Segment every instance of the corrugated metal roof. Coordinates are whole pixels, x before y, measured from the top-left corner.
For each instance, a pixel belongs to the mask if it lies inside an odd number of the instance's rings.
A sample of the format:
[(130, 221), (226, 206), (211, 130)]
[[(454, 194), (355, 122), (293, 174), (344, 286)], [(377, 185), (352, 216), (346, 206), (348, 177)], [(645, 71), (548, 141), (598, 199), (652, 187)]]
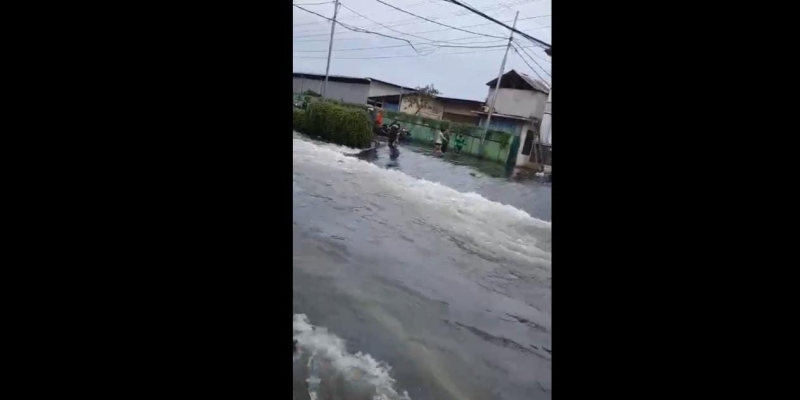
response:
[(415, 88), (412, 86), (404, 86), (398, 85), (393, 83), (378, 79), (369, 77), (365, 78), (372, 81), (380, 82), (388, 85), (393, 86), (404, 89), (408, 89), (412, 90)]
[[(538, 80), (532, 78), (524, 73), (520, 73), (513, 69), (503, 75), (504, 79), (507, 76), (511, 75), (511, 76), (515, 75), (524, 81), (528, 85), (529, 85), (531, 90), (539, 91), (544, 93), (548, 95), (550, 91), (544, 83)], [(496, 84), (498, 78), (495, 78), (485, 84), (493, 88)]]
[[(329, 75), (328, 78), (329, 81), (334, 81), (356, 83), (370, 83), (370, 79), (349, 76), (337, 75)], [(324, 80), (325, 75), (321, 74), (307, 73), (303, 73), (293, 72), (293, 77), (301, 77), (309, 79), (319, 79)]]
[[(329, 75), (329, 80), (340, 81), (346, 81), (362, 83), (369, 83), (372, 81), (380, 82), (394, 87), (401, 88), (408, 90), (414, 90), (414, 86), (403, 86), (382, 80), (374, 78), (368, 77), (359, 77), (339, 75)], [(313, 79), (324, 79), (324, 74), (309, 73), (297, 72), (293, 72), (293, 77), (303, 77)]]
[(518, 76), (519, 75), (529, 84), (536, 90), (549, 94), (550, 91), (544, 83), (529, 76), (523, 73), (518, 72)]
[(466, 103), (478, 105), (483, 105), (485, 101), (474, 100), (470, 99), (456, 98), (440, 96), (436, 96), (436, 99), (445, 101), (446, 102), (448, 101), (453, 102)]

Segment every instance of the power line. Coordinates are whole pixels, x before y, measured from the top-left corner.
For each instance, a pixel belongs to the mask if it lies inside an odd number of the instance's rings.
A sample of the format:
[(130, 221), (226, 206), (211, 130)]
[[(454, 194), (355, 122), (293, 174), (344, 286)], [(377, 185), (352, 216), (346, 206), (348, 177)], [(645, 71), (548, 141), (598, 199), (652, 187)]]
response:
[[(420, 44), (443, 43), (455, 42), (463, 40), (472, 39), (477, 39), (473, 34), (472, 36), (464, 37), (453, 39), (443, 40), (434, 42), (426, 43), (417, 43)], [(292, 43), (304, 43), (325, 41), (326, 43), (329, 39), (313, 39), (311, 40), (297, 40)], [(334, 38), (334, 41), (342, 41), (363, 40), (363, 38)], [(493, 42), (500, 41), (508, 39), (492, 39), (482, 42), (474, 42), (477, 43)]]
[[(448, 42), (446, 41), (439, 41), (424, 37), (396, 30), (392, 28), (362, 15), (356, 11), (348, 7), (340, 2), (341, 6), (354, 13), (387, 29), (398, 33), (402, 35), (406, 35), (415, 37), (424, 40), (429, 43), (422, 43), (422, 45), (428, 45), (428, 44), (437, 48), (445, 47), (446, 48), (486, 48), (497, 47), (495, 46), (477, 46), (455, 45), (446, 45), (434, 44), (438, 43)], [(418, 42), (417, 45), (421, 45)], [(505, 40), (503, 39), (497, 39), (500, 40)], [(432, 51), (436, 51), (435, 49)]]
[[(396, 26), (420, 23), (423, 23), (417, 18), (407, 18), (384, 22), (386, 24), (392, 24), (392, 26)], [(430, 19), (438, 20), (449, 15), (454, 15), (457, 17), (472, 15), (472, 12), (468, 10), (461, 10), (454, 13), (428, 17)], [(325, 29), (323, 28), (316, 29), (304, 30), (293, 32), (297, 34), (312, 32), (318, 32)], [(549, 17), (552, 15), (543, 15), (530, 17), (520, 18), (519, 21), (536, 18)], [(293, 29), (302, 26), (309, 24), (293, 24)], [(356, 16), (343, 17), (342, 20), (355, 18)], [(377, 14), (383, 14), (381, 13), (371, 13), (364, 16), (371, 16)], [(480, 9), (478, 10), (486, 11), (493, 7)], [(412, 7), (410, 6), (402, 8), (408, 9)], [(315, 25), (323, 22), (314, 22)], [(387, 12), (392, 12), (396, 10), (391, 10)], [(500, 21), (503, 22), (511, 22), (510, 21)], [(484, 24), (485, 25), (489, 25), (492, 23)], [(464, 29), (464, 26), (459, 27)], [(365, 26), (366, 28), (370, 26)]]
[(430, 41), (432, 40), (421, 36), (418, 36), (413, 34), (400, 31), (396, 30), (376, 21), (369, 18), (351, 9), (345, 5), (340, 2), (341, 6), (350, 11), (361, 17), (379, 25), (384, 28), (401, 34), (410, 36), (420, 38), (424, 40)]
[(552, 79), (552, 78), (551, 74), (544, 69), (525, 49), (521, 48), (521, 49), (531, 60), (532, 61), (544, 72)]
[[(335, 59), (369, 59), (398, 58), (421, 57), (427, 57), (431, 55), (444, 55), (467, 54), (487, 52), (496, 51), (506, 47), (506, 45), (500, 45), (496, 46), (490, 46), (493, 48), (486, 50), (470, 51), (454, 52), (433, 54), (433, 53), (413, 55), (394, 55), (380, 56), (358, 57), (350, 57), (332, 58)], [(372, 47), (356, 48), (342, 49), (336, 51), (351, 50), (355, 51), (358, 50), (366, 50), (401, 47), (405, 45), (394, 45), (392, 46), (384, 46)], [(294, 58), (324, 59), (327, 57), (309, 56), (301, 56), (293, 55)], [(296, 51), (299, 52), (325, 52), (325, 50), (321, 50), (319, 51)], [(533, 47), (532, 45), (528, 47)]]
[[(407, 45), (391, 45), (389, 46), (365, 47), (357, 48), (353, 48), (335, 49), (337, 52), (342, 51), (352, 51), (365, 50), (378, 49), (393, 48), (404, 47)], [(457, 45), (437, 45), (434, 47), (441, 48), (492, 48), (505, 47), (506, 45), (477, 46)], [(296, 50), (293, 52), (300, 53), (312, 53), (327, 52), (327, 50)]]
[(491, 37), (498, 38), (504, 38), (500, 36), (490, 35), (466, 30), (448, 25), (423, 17), (401, 9), (396, 7), (381, 0), (374, 0), (378, 2), (394, 9), (402, 12), (416, 17), (435, 24), (447, 27), (453, 29), (469, 33), (476, 35)]
[(474, 13), (503, 26), (540, 45), (545, 46), (546, 49), (550, 49), (551, 45), (544, 42), (514, 28), (510, 27), (499, 21), (489, 16), (484, 13), (462, 3), (456, 0), (443, 0), (454, 4), (460, 6), (473, 12)]
[(305, 6), (316, 5), (322, 5), (334, 3), (334, 1), (327, 1), (329, 2), (315, 3), (297, 3), (297, 5)]
[[(430, 3), (430, 0), (426, 0), (418, 3), (416, 3), (406, 6), (406, 8), (409, 8)], [(317, 21), (315, 22), (311, 22), (294, 25), (292, 26), (302, 26), (313, 25), (322, 23), (321, 21)], [(371, 15), (382, 14), (377, 12), (376, 13), (368, 14), (366, 15)], [(342, 19), (348, 19), (353, 17), (346, 17)], [(301, 5), (303, 4), (298, 4)]]
[(349, 30), (365, 33), (373, 34), (406, 42), (416, 51), (418, 51), (411, 42), (405, 39), (399, 38), (389, 35), (382, 34), (377, 32), (370, 31), (356, 27), (352, 27), (348, 25), (324, 16), (315, 12), (305, 9), (295, 4), (292, 5), (302, 10), (307, 12), (318, 16), (327, 20), (333, 21), (335, 23), (340, 25)]
[[(526, 51), (525, 50), (525, 54), (529, 56), (533, 61), (533, 59), (536, 54), (536, 53), (531, 54)], [(536, 56), (536, 58), (540, 58), (539, 59), (549, 63), (551, 63), (551, 61), (543, 58), (540, 56)], [(522, 47), (520, 43), (518, 41), (514, 40), (514, 44), (515, 42), (518, 46)]]
[(523, 61), (540, 79), (548, 88), (549, 90), (550, 86), (547, 83), (545, 79), (541, 77), (541, 76), (527, 61), (519, 52), (516, 48), (517, 47), (512, 45), (512, 50), (513, 48), (515, 52)]
[[(443, 17), (451, 15), (458, 17), (471, 15), (473, 13), (468, 10), (460, 10), (453, 13), (446, 14), (439, 16), (431, 16), (430, 19), (440, 19)], [(393, 22), (393, 26), (406, 25), (422, 22), (417, 18), (408, 18)], [(507, 5), (514, 6), (521, 5), (538, 1), (540, 0), (518, 0)], [(429, 1), (424, 1), (406, 6), (399, 6), (406, 9), (432, 3), (435, 2), (431, 0)], [(501, 6), (491, 6), (483, 8), (478, 8), (478, 10), (485, 12), (494, 12), (491, 10), (501, 9)], [(320, 24), (324, 22), (318, 20), (317, 22), (313, 22), (297, 24), (293, 24), (293, 28), (310, 25)], [(367, 16), (380, 15), (387, 13), (385, 12), (377, 12), (366, 14)], [(319, 31), (319, 29), (312, 29), (310, 30), (305, 30), (294, 33), (304, 33), (308, 32)], [(340, 20), (348, 20), (357, 16), (346, 16)], [(439, 6), (442, 1), (438, 1), (434, 3)], [(520, 21), (528, 18), (519, 18)]]
[[(502, 3), (498, 0), (491, 0), (499, 6), (504, 8), (510, 11), (516, 12), (517, 16), (522, 15), (519, 11), (513, 9), (509, 6), (503, 3)], [(473, 8), (475, 8), (464, 0), (460, 0), (465, 4)], [(497, 31), (496, 27), (492, 27), (494, 31), (498, 32)], [(505, 32), (500, 32), (503, 33)]]
[[(356, 51), (360, 50), (383, 49), (388, 48), (407, 47), (403, 44), (401, 45), (396, 45), (384, 46), (372, 47), (352, 48), (336, 49), (337, 52), (342, 51)], [(327, 50), (294, 50), (295, 53), (308, 53), (323, 52), (327, 52)]]
[[(486, 52), (502, 50), (507, 46), (501, 46), (500, 48), (478, 51), (469, 51), (459, 52), (445, 53), (422, 55), (404, 55), (386, 56), (364, 57), (336, 57), (331, 59), (348, 59), (352, 60), (359, 59), (377, 59), (400, 58), (419, 57), (442, 56), (448, 55), (467, 54), (472, 54), (482, 52)], [(316, 59), (325, 59), (328, 57), (317, 57), (297, 56), (293, 56), (293, 58)]]
[[(425, 31), (416, 32), (412, 32), (412, 34), (420, 34), (436, 32), (440, 32), (450, 30), (450, 28), (445, 28), (443, 29), (437, 29)], [(310, 35), (294, 36), (293, 39), (320, 36), (329, 36), (329, 31), (328, 33), (312, 34)], [(486, 22), (488, 23), (475, 24), (471, 25), (461, 26), (458, 28), (466, 28), (482, 26), (491, 25), (496, 24), (493, 22)], [(548, 14), (546, 15), (535, 16), (518, 19), (518, 23), (525, 20), (529, 20), (539, 18), (549, 17), (552, 15)], [(544, 26), (529, 28), (530, 29), (537, 29), (550, 28), (549, 24), (548, 26)], [(397, 21), (387, 21), (386, 24), (391, 23), (393, 24)], [(511, 22), (511, 20), (507, 21), (500, 21), (503, 22)], [(363, 28), (372, 26), (369, 25)]]

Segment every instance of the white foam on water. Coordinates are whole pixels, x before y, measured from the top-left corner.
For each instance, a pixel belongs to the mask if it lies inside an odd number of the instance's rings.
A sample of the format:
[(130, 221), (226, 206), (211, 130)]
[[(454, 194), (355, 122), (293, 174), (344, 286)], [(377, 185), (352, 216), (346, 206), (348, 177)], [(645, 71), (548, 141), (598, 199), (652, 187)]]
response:
[(294, 139), (293, 152), (295, 162), (316, 164), (333, 173), (339, 171), (352, 175), (358, 175), (374, 185), (380, 185), (383, 192), (389, 192), (406, 201), (420, 205), (424, 209), (445, 217), (446, 226), (439, 227), (466, 246), (480, 249), (482, 253), (491, 253), (496, 256), (512, 257), (526, 263), (533, 263), (549, 272), (551, 256), (550, 249), (551, 223), (531, 217), (528, 213), (515, 207), (489, 200), (474, 192), (463, 193), (442, 184), (412, 177), (400, 171), (381, 168), (371, 163), (347, 156), (341, 152), (303, 140)]
[(294, 337), (301, 349), (311, 353), (308, 362), (309, 376), (307, 380), (309, 393), (312, 400), (320, 397), (321, 387), (327, 383), (334, 386), (342, 377), (348, 384), (348, 389), (352, 392), (345, 395), (349, 398), (358, 399), (368, 394), (372, 400), (411, 400), (406, 392), (398, 393), (394, 388), (396, 381), (390, 375), (391, 368), (388, 364), (377, 361), (369, 355), (358, 352), (354, 354), (348, 352), (344, 340), (329, 332), (323, 327), (312, 326), (305, 314), (295, 314), (293, 320), (293, 327)]
[(309, 372), (309, 376), (306, 380), (308, 387), (308, 392), (310, 400), (317, 400), (318, 396), (318, 390), (321, 380), (318, 375), (316, 364), (314, 363), (314, 359), (316, 355), (316, 351), (313, 352), (309, 358), (307, 363), (307, 367)]
[(338, 153), (347, 154), (354, 155), (364, 150), (339, 145), (332, 143), (319, 141), (307, 136), (304, 136), (296, 132), (294, 132), (295, 141), (300, 140), (308, 143), (312, 143), (320, 147), (328, 149)]

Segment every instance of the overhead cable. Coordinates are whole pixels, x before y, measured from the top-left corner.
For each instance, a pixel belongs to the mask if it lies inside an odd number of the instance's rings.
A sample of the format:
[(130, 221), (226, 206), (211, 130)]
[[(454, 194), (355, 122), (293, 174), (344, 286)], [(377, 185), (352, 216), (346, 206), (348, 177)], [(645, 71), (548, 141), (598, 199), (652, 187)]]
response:
[(551, 74), (546, 71), (533, 57), (532, 55), (527, 52), (524, 48), (521, 49), (536, 65), (540, 67), (539, 68), (549, 76), (552, 78)]
[(490, 35), (467, 30), (441, 23), (412, 13), (401, 9), (395, 6), (385, 2), (381, 0), (374, 0), (378, 2), (394, 9), (413, 16), (435, 24), (443, 26), (449, 28), (469, 33), (476, 35), (484, 36), (498, 38), (505, 38), (501, 36)]
[(462, 7), (467, 9), (478, 15), (482, 16), (484, 18), (494, 22), (514, 32), (519, 34), (527, 39), (532, 41), (544, 47), (549, 50), (551, 47), (551, 45), (539, 39), (533, 37), (513, 27), (511, 27), (489, 16), (482, 12), (475, 9), (456, 0), (443, 0)]
[(514, 45), (512, 48), (515, 52), (523, 61), (540, 79), (547, 87), (550, 90), (550, 86), (545, 79), (541, 77), (541, 76), (536, 70), (536, 69), (531, 66), (527, 61), (519, 52)]
[(418, 51), (411, 42), (405, 39), (392, 36), (355, 27), (345, 24), (327, 17), (320, 14), (303, 8), (295, 4), (292, 5), (302, 10), (333, 22), (338, 24), (347, 29), (352, 31), (372, 34), (381, 36), (389, 38), (406, 42), (410, 46), (416, 51)]

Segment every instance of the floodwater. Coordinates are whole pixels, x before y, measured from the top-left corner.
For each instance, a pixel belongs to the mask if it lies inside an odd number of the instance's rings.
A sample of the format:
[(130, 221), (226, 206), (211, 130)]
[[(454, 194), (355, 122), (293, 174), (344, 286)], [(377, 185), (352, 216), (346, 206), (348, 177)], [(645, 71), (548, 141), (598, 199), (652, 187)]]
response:
[(550, 185), (534, 180), (517, 181), (476, 160), (449, 155), (444, 160), (431, 156), (428, 149), (401, 146), (398, 154), (391, 154), (385, 146), (374, 152), (363, 152), (330, 144), (314, 142), (295, 134), (293, 141), (293, 330), (298, 349), (293, 359), (293, 398), (298, 399), (551, 399), (551, 256)]

